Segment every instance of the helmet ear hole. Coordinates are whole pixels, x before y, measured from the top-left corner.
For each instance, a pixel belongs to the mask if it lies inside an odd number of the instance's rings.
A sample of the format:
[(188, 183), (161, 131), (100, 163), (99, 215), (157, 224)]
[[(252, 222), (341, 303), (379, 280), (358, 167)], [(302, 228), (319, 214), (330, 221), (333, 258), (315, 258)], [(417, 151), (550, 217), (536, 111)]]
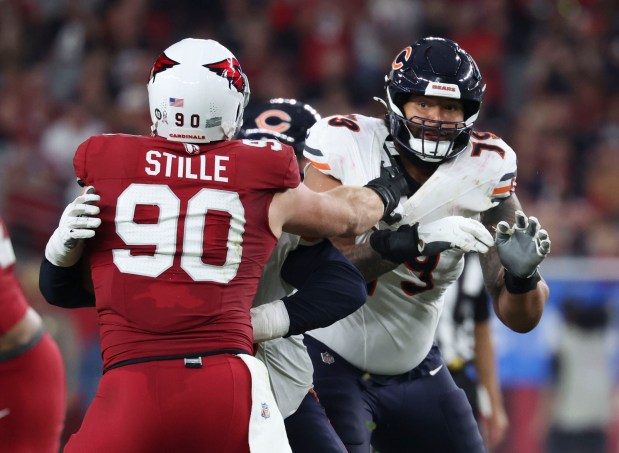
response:
[[(390, 132), (400, 149), (421, 159), (432, 162), (439, 162), (453, 157), (462, 152), (468, 146), (472, 129), (480, 111), (485, 86), (477, 66), (472, 57), (455, 42), (444, 38), (428, 37), (420, 40), (400, 52), (393, 61), (391, 71), (386, 77), (386, 94)], [(412, 94), (423, 96), (442, 97), (461, 100), (464, 113), (464, 123), (434, 122), (440, 130), (432, 131), (429, 125), (424, 126), (426, 131), (419, 137), (404, 137), (408, 121), (404, 116), (403, 106)], [(452, 129), (454, 133), (447, 133), (447, 129)], [(445, 137), (451, 137), (448, 141)]]
[(230, 51), (216, 41), (211, 40), (187, 38), (174, 44), (165, 50), (153, 66), (148, 84), (149, 104), (153, 133), (174, 141), (202, 143), (232, 139), (238, 131), (242, 123), (243, 111), (248, 102), (250, 93), (248, 81), (238, 61)]

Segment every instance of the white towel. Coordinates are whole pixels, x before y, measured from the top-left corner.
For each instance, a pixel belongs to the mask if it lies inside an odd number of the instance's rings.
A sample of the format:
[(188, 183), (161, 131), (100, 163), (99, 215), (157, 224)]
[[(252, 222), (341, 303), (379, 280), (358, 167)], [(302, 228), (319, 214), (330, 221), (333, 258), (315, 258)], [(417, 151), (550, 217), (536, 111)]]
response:
[(252, 405), (249, 424), (249, 444), (251, 453), (292, 453), (287, 437), (283, 419), (271, 390), (267, 369), (261, 361), (248, 354), (237, 355), (243, 360), (250, 371), (252, 379)]

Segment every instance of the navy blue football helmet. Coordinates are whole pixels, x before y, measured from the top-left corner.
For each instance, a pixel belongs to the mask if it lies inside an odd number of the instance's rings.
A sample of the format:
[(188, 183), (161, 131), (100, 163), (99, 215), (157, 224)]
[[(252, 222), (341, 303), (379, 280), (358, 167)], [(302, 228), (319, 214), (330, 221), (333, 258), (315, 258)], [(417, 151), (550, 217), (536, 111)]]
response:
[[(479, 70), (473, 58), (456, 43), (447, 39), (435, 37), (428, 37), (419, 40), (399, 53), (394, 60), (389, 75), (385, 77), (389, 127), (391, 135), (398, 149), (410, 154), (424, 161), (438, 163), (454, 157), (463, 151), (469, 143), (473, 127), (480, 111), (485, 87)], [(418, 117), (404, 118), (403, 106), (412, 94), (458, 99), (462, 102), (464, 114), (464, 122), (436, 121)]]
[(245, 111), (244, 122), (237, 138), (242, 139), (256, 139), (273, 138), (293, 147), (297, 156), (302, 156), (307, 130), (321, 118), (317, 111), (309, 105), (294, 99), (277, 98), (250, 107)]

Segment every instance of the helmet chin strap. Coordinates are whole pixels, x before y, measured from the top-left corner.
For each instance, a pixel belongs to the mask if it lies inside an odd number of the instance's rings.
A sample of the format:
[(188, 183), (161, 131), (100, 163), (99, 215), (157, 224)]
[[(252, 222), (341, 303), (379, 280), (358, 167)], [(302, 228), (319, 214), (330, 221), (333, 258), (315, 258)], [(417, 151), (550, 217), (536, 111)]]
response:
[(373, 100), (379, 102), (381, 104), (388, 110), (388, 106), (384, 99), (377, 97), (373, 97)]

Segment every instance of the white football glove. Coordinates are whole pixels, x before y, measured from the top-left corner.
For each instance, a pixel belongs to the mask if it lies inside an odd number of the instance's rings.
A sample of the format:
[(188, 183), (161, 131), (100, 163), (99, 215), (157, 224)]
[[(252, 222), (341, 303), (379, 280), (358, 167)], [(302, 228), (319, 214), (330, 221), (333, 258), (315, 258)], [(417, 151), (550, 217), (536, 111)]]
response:
[(431, 222), (424, 224), (420, 223), (418, 228), (420, 253), (424, 256), (430, 256), (441, 252), (450, 248), (455, 248), (467, 252), (476, 252), (484, 254), (488, 252), (489, 248), (494, 245), (494, 239), (483, 224), (476, 220), (459, 216), (450, 216)]
[(516, 221), (512, 227), (505, 220), (498, 223), (496, 229), (496, 238), (495, 242), (500, 260), (505, 269), (513, 275), (522, 278), (531, 277), (536, 271), (538, 266), (550, 251), (551, 242), (547, 231), (540, 228), (540, 223), (536, 217), (528, 217), (521, 211), (515, 211)]
[(83, 194), (79, 196), (65, 208), (60, 220), (59, 225), (50, 238), (46, 246), (45, 253), (46, 259), (57, 267), (69, 267), (75, 264), (80, 259), (84, 245), (84, 240), (95, 236), (95, 229), (101, 225), (101, 219), (96, 217), (100, 212), (99, 206), (93, 205), (100, 201), (100, 196), (95, 193), (94, 187), (88, 186)]

